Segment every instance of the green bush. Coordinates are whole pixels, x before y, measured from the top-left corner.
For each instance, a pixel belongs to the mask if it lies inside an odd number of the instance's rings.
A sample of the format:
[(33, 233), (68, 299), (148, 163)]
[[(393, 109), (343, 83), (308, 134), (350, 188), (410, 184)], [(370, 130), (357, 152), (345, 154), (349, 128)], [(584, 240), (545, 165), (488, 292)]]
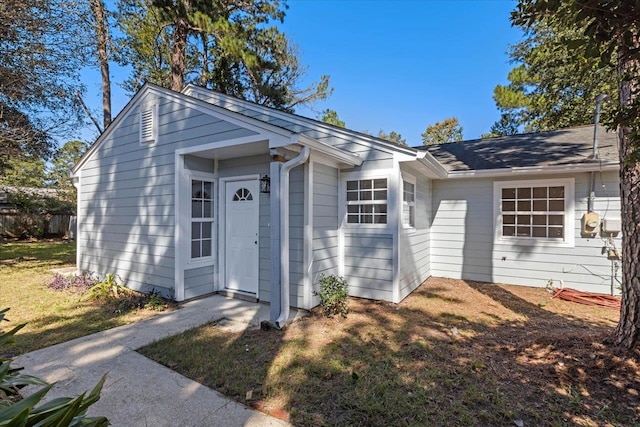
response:
[(154, 289), (152, 292), (147, 295), (147, 300), (144, 306), (145, 309), (157, 311), (164, 311), (168, 306), (167, 301), (163, 298), (161, 294)]
[[(105, 380), (104, 375), (89, 394), (83, 393), (75, 398), (66, 397), (53, 399), (36, 407), (53, 386), (39, 378), (21, 373), (22, 368), (15, 368), (11, 367), (12, 360), (0, 358), (0, 426), (31, 427), (78, 427), (82, 426), (101, 427), (110, 425), (106, 417), (88, 417), (84, 414), (90, 406), (99, 400), (101, 390)], [(15, 342), (14, 334), (26, 325), (21, 324), (6, 332), (0, 331), (0, 347)], [(25, 398), (20, 394), (20, 390), (27, 385), (43, 386), (43, 388)], [(5, 320), (5, 314), (9, 309), (0, 310), (0, 323)]]
[(319, 292), (314, 291), (314, 295), (319, 296), (321, 301), (320, 303), (323, 309), (323, 314), (328, 317), (332, 317), (339, 313), (344, 317), (346, 317), (348, 312), (348, 285), (344, 278), (333, 275), (327, 276), (321, 273), (320, 288)]
[(105, 300), (114, 299), (118, 299), (122, 297), (131, 295), (137, 293), (123, 285), (119, 284), (118, 281), (119, 277), (114, 274), (107, 274), (103, 280), (92, 286), (83, 294), (82, 298), (83, 300), (90, 299)]

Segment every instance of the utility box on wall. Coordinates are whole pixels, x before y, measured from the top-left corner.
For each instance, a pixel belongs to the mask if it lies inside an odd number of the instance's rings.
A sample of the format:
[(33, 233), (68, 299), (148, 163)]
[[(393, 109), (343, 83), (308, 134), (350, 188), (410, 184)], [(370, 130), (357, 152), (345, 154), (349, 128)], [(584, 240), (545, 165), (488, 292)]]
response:
[(581, 233), (583, 237), (595, 237), (599, 231), (600, 221), (600, 215), (594, 212), (588, 212), (583, 215), (582, 220), (582, 229)]
[(605, 218), (602, 222), (602, 232), (608, 234), (614, 235), (621, 232), (621, 218)]

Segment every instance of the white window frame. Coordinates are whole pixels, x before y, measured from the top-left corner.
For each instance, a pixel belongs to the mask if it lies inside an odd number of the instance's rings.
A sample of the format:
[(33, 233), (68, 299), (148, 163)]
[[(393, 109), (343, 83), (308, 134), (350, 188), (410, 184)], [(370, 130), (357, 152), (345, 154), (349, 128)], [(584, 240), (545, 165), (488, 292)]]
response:
[[(401, 178), (401, 204), (400, 215), (403, 229), (408, 229), (413, 230), (416, 226), (416, 209), (417, 187), (417, 181), (415, 177), (411, 175), (407, 174), (403, 172)], [(413, 200), (409, 202), (405, 200), (405, 183), (413, 185)], [(404, 214), (406, 208), (410, 209), (410, 219), (412, 216), (413, 220), (406, 224)]]
[[(139, 143), (145, 145), (153, 143), (157, 140), (157, 103), (152, 105), (144, 105), (140, 106), (138, 117), (139, 121)], [(150, 115), (150, 128), (151, 131), (148, 135), (145, 131), (144, 122), (144, 115)]]
[[(575, 178), (559, 178), (557, 179), (525, 180), (495, 181), (493, 187), (494, 199), (493, 203), (494, 209), (494, 242), (497, 244), (508, 244), (533, 246), (537, 245), (544, 246), (575, 247)], [(508, 236), (503, 236), (502, 191), (505, 188), (538, 187), (550, 187), (553, 186), (564, 186), (564, 219), (563, 238)]]
[[(395, 222), (393, 215), (393, 211), (392, 207), (394, 194), (398, 194), (392, 191), (393, 177), (392, 179), (391, 170), (381, 170), (377, 171), (368, 171), (341, 173), (339, 184), (339, 205), (340, 210), (341, 226), (350, 230), (381, 230), (390, 229)], [(347, 181), (374, 180), (377, 179), (386, 179), (387, 183), (387, 193), (386, 206), (387, 210), (386, 217), (387, 215), (386, 223), (349, 223), (347, 215), (349, 202), (347, 200)]]
[[(216, 199), (217, 184), (217, 180), (210, 175), (191, 174), (187, 176), (189, 193), (187, 210), (188, 226), (188, 243), (187, 248), (188, 253), (186, 258), (189, 265), (211, 264), (216, 258), (217, 242), (217, 235), (216, 231), (217, 223), (216, 219), (217, 207)], [(192, 215), (192, 185), (193, 181), (211, 182), (211, 217), (206, 217), (194, 218)], [(192, 224), (195, 222), (211, 222), (211, 255), (193, 258), (191, 245), (193, 240), (192, 233)]]

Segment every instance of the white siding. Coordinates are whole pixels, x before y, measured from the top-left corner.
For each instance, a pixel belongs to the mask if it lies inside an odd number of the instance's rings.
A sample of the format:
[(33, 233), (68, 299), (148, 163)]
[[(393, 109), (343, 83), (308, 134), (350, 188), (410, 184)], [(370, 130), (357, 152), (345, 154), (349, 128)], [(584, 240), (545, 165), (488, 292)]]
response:
[[(545, 286), (548, 280), (553, 280), (556, 287), (562, 280), (563, 286), (607, 294), (610, 290), (611, 263), (602, 252), (604, 242), (600, 237), (584, 238), (580, 235), (582, 214), (586, 212), (589, 189), (589, 173), (575, 174), (575, 181), (575, 247), (560, 247), (536, 245), (494, 244), (493, 179), (476, 179), (433, 181), (433, 219), (431, 231), (432, 261), (432, 275), (490, 282), (536, 286)], [(616, 172), (596, 173), (596, 194), (595, 211), (609, 217), (620, 217), (620, 206), (618, 178)], [(615, 238), (616, 246), (620, 248), (620, 240)], [(520, 179), (535, 179), (535, 176), (527, 176)]]
[[(338, 226), (338, 169), (319, 163), (313, 163), (313, 200), (312, 269), (312, 276), (313, 290), (319, 291), (318, 285), (322, 274), (328, 275), (339, 275)], [(312, 306), (319, 304), (319, 298), (313, 295)]]
[(184, 275), (184, 287), (185, 299), (188, 299), (214, 292), (214, 265), (185, 270)]
[(304, 186), (305, 182), (304, 177), (304, 166), (299, 166), (290, 171), (290, 199), (289, 218), (290, 232), (289, 236), (290, 254), (290, 305), (294, 307), (304, 307), (304, 201)]
[(349, 295), (366, 298), (393, 301), (393, 234), (365, 234), (350, 232), (346, 232), (344, 238), (345, 244), (344, 253), (345, 275), (349, 288)]
[(403, 299), (407, 296), (431, 275), (430, 240), (431, 196), (430, 181), (426, 178), (403, 167), (403, 172), (408, 172), (416, 177), (415, 214), (415, 228), (402, 229), (400, 234), (399, 249), (399, 300)]
[(108, 273), (118, 274), (131, 288), (147, 291), (154, 289), (166, 295), (173, 295), (175, 286), (174, 263), (174, 199), (175, 177), (174, 153), (176, 149), (251, 135), (255, 133), (149, 93), (143, 106), (157, 104), (157, 138), (153, 143), (141, 144), (139, 140), (139, 111), (135, 107), (117, 126), (80, 170), (80, 203), (78, 207), (78, 243), (80, 250), (79, 268), (102, 276)]

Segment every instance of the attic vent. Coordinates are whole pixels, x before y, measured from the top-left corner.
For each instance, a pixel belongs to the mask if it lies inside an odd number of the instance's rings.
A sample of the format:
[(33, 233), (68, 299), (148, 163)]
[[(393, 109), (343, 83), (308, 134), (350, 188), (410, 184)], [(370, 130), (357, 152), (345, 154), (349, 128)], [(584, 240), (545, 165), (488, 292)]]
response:
[(155, 141), (156, 137), (156, 131), (155, 133), (156, 125), (156, 110), (155, 106), (151, 106), (140, 111), (140, 143), (149, 143)]

